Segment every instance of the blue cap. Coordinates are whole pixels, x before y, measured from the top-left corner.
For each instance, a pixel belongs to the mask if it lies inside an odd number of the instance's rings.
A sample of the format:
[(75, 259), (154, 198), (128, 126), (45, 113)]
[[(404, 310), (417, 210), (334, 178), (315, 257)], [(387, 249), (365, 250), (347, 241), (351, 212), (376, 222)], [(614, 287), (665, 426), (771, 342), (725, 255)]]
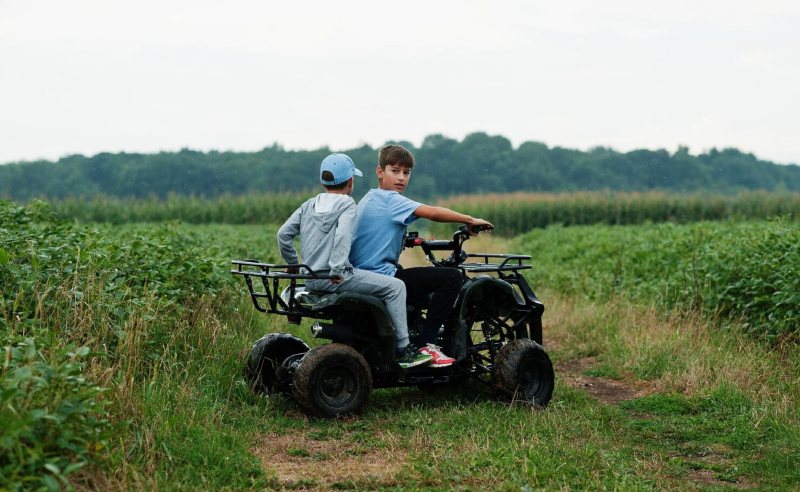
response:
[[(354, 176), (363, 176), (362, 172), (356, 168), (352, 159), (347, 155), (339, 153), (335, 153), (328, 156), (322, 161), (320, 169), (320, 182), (324, 185), (337, 185), (345, 182)], [(324, 180), (321, 176), (324, 171), (330, 171), (333, 175), (333, 180)]]

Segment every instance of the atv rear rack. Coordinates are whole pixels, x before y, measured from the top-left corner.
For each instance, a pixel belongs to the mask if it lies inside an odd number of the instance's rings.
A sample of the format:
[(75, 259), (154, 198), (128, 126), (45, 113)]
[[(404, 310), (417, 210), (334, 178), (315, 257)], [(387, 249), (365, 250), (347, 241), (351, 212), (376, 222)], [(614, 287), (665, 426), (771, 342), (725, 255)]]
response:
[[(262, 263), (255, 260), (233, 260), (232, 264), (238, 266), (231, 273), (244, 276), (254, 307), (259, 311), (292, 316), (308, 316), (310, 311), (295, 299), (297, 288), (305, 286), (298, 280), (321, 279), (332, 279), (337, 277), (329, 275), (320, 275), (307, 265), (303, 264), (276, 264)], [(289, 280), (288, 301), (281, 296), (280, 280)], [(258, 291), (253, 282), (254, 277), (259, 279), (264, 291)], [(259, 299), (266, 299), (267, 306), (263, 306)], [(296, 269), (298, 273), (291, 273), (285, 270)], [(305, 273), (299, 273), (305, 269)]]

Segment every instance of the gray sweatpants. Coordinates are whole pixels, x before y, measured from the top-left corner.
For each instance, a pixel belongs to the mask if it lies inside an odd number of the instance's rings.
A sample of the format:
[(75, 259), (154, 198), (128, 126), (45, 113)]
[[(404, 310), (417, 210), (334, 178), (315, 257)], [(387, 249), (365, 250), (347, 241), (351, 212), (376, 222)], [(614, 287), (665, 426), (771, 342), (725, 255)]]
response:
[(334, 284), (327, 280), (306, 280), (306, 287), (313, 291), (330, 292), (350, 292), (374, 296), (381, 300), (385, 305), (395, 330), (396, 344), (397, 349), (404, 349), (409, 343), (406, 306), (406, 287), (402, 281), (394, 277), (354, 268), (351, 272), (347, 271), (344, 275), (345, 280), (339, 284)]

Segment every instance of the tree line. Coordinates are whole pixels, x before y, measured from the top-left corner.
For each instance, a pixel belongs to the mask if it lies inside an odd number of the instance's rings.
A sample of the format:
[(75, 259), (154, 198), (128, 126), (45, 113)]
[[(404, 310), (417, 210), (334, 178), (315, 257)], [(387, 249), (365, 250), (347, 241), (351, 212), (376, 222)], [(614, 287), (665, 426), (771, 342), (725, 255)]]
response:
[[(728, 193), (746, 190), (800, 191), (800, 165), (778, 165), (730, 147), (693, 155), (684, 146), (671, 153), (664, 149), (621, 152), (605, 147), (597, 147), (587, 151), (549, 146), (529, 140), (515, 148), (506, 137), (479, 132), (468, 135), (461, 141), (438, 134), (428, 135), (418, 148), (408, 142), (397, 142), (413, 151), (417, 162), (409, 193), (412, 197), (422, 199), (453, 195), (481, 193), (588, 191), (593, 190), (629, 191), (659, 190), (680, 192), (709, 191)], [(208, 198), (264, 192), (300, 192), (315, 189), (319, 163), (332, 149), (288, 150), (275, 144), (256, 152), (204, 152), (187, 149), (152, 154), (130, 153), (103, 153), (92, 156), (72, 155), (53, 161), (18, 162), (0, 166), (0, 197), (19, 200), (104, 196), (127, 198), (164, 198), (175, 193)], [(366, 145), (352, 149), (336, 149), (350, 155), (366, 175), (355, 191), (357, 198), (377, 183), (373, 170), (377, 163), (377, 148)]]

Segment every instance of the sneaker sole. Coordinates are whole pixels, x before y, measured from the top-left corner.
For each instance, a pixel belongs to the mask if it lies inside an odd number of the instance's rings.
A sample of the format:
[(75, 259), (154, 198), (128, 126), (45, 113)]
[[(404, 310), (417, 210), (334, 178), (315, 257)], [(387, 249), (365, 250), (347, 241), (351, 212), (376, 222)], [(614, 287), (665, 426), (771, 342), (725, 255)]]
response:
[(404, 369), (415, 367), (422, 365), (431, 363), (432, 359), (433, 358), (425, 360), (418, 361), (411, 363), (399, 363), (400, 367)]
[(452, 366), (453, 365), (455, 361), (451, 362), (445, 363), (431, 363), (430, 366), (434, 368), (439, 368)]

